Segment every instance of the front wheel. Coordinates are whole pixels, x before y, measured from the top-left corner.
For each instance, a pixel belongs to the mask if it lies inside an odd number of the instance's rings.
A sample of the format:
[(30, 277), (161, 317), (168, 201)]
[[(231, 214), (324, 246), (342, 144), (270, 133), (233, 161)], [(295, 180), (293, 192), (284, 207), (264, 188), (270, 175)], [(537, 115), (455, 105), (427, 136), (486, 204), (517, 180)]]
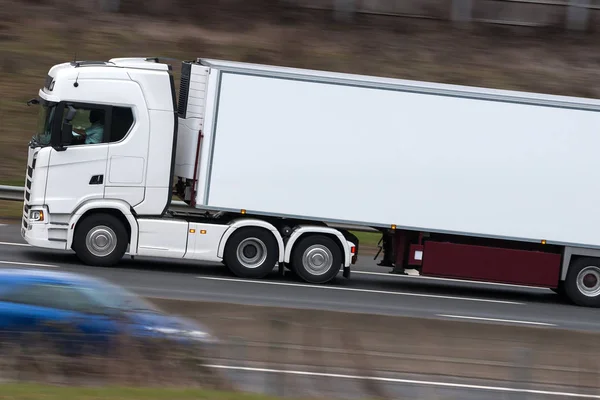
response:
[(312, 235), (301, 239), (294, 249), (292, 255), (292, 267), (298, 276), (307, 282), (314, 283), (325, 283), (333, 279), (338, 273), (342, 265), (342, 253), (339, 247), (335, 241), (328, 237), (323, 235)]
[(571, 263), (565, 284), (565, 292), (570, 300), (577, 305), (591, 307), (600, 307), (600, 260), (595, 258), (589, 258), (580, 258)]
[(105, 267), (114, 265), (120, 261), (126, 251), (128, 244), (128, 236), (126, 228), (119, 219), (109, 214), (94, 214), (81, 221), (76, 227), (74, 239), (72, 247), (81, 261), (88, 265)]

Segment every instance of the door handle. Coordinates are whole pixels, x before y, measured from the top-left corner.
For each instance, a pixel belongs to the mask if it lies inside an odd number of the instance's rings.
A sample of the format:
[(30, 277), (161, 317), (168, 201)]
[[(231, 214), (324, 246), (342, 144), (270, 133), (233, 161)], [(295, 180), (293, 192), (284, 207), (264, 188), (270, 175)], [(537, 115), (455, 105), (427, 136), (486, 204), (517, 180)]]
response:
[(89, 182), (90, 185), (99, 185), (103, 183), (103, 175), (95, 175), (93, 176), (92, 176)]

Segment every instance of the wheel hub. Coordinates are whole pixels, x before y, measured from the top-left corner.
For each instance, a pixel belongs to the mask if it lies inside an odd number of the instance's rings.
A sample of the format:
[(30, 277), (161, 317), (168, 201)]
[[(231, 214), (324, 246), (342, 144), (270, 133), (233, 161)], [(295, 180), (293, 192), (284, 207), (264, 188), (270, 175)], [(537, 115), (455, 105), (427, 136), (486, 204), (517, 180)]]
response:
[(322, 275), (328, 272), (332, 266), (333, 260), (333, 256), (331, 252), (327, 247), (320, 245), (313, 245), (307, 249), (304, 253), (303, 258), (303, 264), (308, 272), (314, 275)]
[(117, 243), (116, 234), (110, 227), (104, 226), (99, 226), (90, 230), (86, 236), (86, 247), (90, 253), (97, 257), (105, 257), (111, 254), (115, 250)]
[(252, 268), (257, 268), (263, 264), (267, 257), (267, 249), (266, 244), (259, 239), (255, 238), (247, 238), (240, 243), (237, 248), (237, 257), (239, 261), (244, 267), (254, 269)]
[(590, 297), (595, 297), (600, 295), (600, 268), (595, 266), (588, 266), (580, 271), (577, 277), (576, 281), (578, 290), (584, 295)]
[(592, 288), (597, 285), (598, 281), (598, 279), (595, 275), (591, 274), (587, 274), (583, 279), (583, 281), (584, 285), (588, 288)]

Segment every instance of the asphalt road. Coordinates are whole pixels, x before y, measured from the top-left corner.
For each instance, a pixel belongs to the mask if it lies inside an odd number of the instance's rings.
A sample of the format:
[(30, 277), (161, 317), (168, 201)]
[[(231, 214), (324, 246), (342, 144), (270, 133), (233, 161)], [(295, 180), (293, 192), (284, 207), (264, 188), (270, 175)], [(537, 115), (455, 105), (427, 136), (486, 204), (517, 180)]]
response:
[(326, 398), (353, 399), (378, 398), (413, 400), (435, 399), (442, 400), (541, 400), (600, 399), (598, 392), (593, 390), (583, 391), (579, 388), (527, 386), (520, 383), (504, 384), (489, 381), (454, 379), (441, 382), (426, 376), (384, 373), (374, 378), (354, 375), (352, 371), (329, 371), (325, 373), (315, 373), (285, 369), (275, 369), (267, 367), (239, 367), (224, 365), (216, 365), (217, 368), (226, 369), (226, 375), (236, 382), (237, 387), (244, 391), (296, 398)]
[[(524, 325), (550, 325), (565, 329), (600, 330), (598, 310), (582, 308), (562, 303), (556, 295), (549, 290), (393, 275), (375, 265), (371, 257), (362, 257), (350, 281), (340, 277), (330, 285), (307, 285), (292, 276), (279, 277), (275, 271), (267, 280), (255, 281), (234, 278), (222, 265), (199, 265), (189, 262), (137, 258), (133, 260), (127, 258), (116, 268), (96, 268), (82, 265), (71, 252), (58, 252), (33, 248), (25, 244), (19, 233), (19, 225), (0, 225), (0, 268), (37, 268), (79, 272), (108, 279), (143, 296), (224, 302), (258, 305), (372, 313), (397, 316), (412, 316), (434, 318), (453, 318), (493, 323)], [(328, 395), (332, 398), (363, 398), (371, 396), (373, 383), (390, 398), (417, 399), (429, 398), (470, 400), (522, 399), (531, 400), (558, 398), (600, 398), (596, 392), (577, 387), (528, 386), (523, 383), (511, 383), (433, 376), (422, 376), (378, 371), (374, 378), (357, 375), (355, 371), (348, 371), (329, 368), (319, 371), (312, 371), (305, 366), (284, 365), (280, 366), (259, 365), (242, 360), (230, 360), (225, 364), (214, 365), (235, 381), (239, 388), (247, 391), (297, 397), (315, 395)]]
[(545, 325), (568, 329), (600, 331), (599, 310), (579, 307), (564, 302), (550, 290), (396, 275), (389, 274), (389, 269), (377, 267), (371, 257), (361, 257), (350, 280), (340, 277), (329, 285), (311, 285), (303, 283), (291, 274), (281, 277), (275, 272), (265, 280), (248, 280), (236, 278), (221, 265), (210, 264), (202, 265), (193, 262), (174, 260), (127, 258), (116, 268), (99, 268), (82, 265), (73, 253), (50, 251), (27, 246), (19, 235), (19, 225), (1, 225), (0, 230), (0, 267), (22, 267), (49, 268), (84, 273), (108, 279), (143, 296), (238, 303), (243, 304), (382, 314), (387, 315), (455, 319), (527, 326)]

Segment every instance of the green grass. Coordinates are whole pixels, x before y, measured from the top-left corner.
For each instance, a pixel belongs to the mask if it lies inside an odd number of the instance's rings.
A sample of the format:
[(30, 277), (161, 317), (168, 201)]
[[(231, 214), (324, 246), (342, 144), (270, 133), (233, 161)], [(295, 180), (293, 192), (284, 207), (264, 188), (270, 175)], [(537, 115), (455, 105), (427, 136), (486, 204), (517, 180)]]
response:
[(23, 202), (15, 201), (4, 201), (0, 200), (0, 219), (7, 218), (12, 218), (10, 219), (19, 218), (23, 215)]
[(352, 233), (357, 236), (358, 240), (359, 238), (360, 247), (375, 247), (379, 244), (378, 243), (381, 238), (381, 233), (362, 232), (358, 231), (353, 231)]
[(98, 388), (64, 387), (46, 385), (26, 384), (6, 384), (0, 386), (0, 399), (13, 400), (126, 400), (249, 400), (275, 400), (276, 398), (259, 395), (208, 391), (196, 389), (158, 388), (130, 388), (108, 387)]
[(25, 177), (25, 173), (23, 173), (23, 177), (21, 178), (1, 179), (0, 180), (0, 185), (12, 186), (23, 187), (24, 185)]

